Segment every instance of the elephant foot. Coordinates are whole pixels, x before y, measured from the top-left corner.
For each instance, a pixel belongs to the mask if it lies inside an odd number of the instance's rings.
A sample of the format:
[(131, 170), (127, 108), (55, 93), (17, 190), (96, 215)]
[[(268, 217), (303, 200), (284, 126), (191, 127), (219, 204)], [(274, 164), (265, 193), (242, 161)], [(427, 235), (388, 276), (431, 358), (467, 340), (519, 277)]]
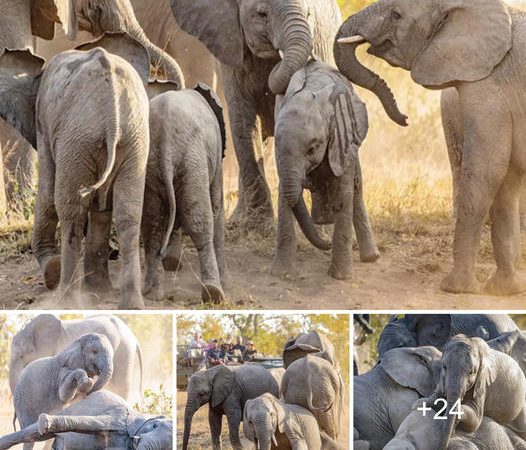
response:
[(176, 272), (180, 271), (183, 267), (181, 260), (178, 255), (171, 254), (167, 254), (165, 258), (163, 258), (162, 263), (164, 270), (170, 272)]
[(377, 261), (380, 257), (380, 253), (376, 245), (372, 244), (374, 245), (368, 246), (364, 249), (360, 249), (360, 260), (365, 263), (371, 263)]
[(141, 295), (133, 293), (134, 294), (127, 295), (124, 293), (122, 293), (122, 298), (118, 306), (118, 309), (123, 310), (140, 310), (145, 309), (145, 304), (143, 299)]
[(105, 273), (96, 274), (94, 273), (89, 273), (85, 276), (84, 283), (84, 288), (88, 291), (98, 293), (103, 293), (111, 291), (113, 287), (109, 278), (109, 274)]
[(276, 259), (274, 259), (273, 264), (271, 268), (271, 275), (278, 277), (284, 280), (288, 280), (295, 279), (298, 275), (298, 271), (295, 265), (292, 261), (287, 261)]
[(164, 299), (164, 289), (159, 285), (155, 286), (153, 286), (143, 290), (143, 295), (147, 298), (154, 301), (160, 301)]
[(219, 304), (226, 300), (226, 297), (221, 287), (214, 283), (209, 282), (207, 283), (203, 283), (203, 285), (201, 293), (201, 297), (204, 302), (207, 303)]
[(526, 278), (520, 275), (516, 272), (509, 274), (502, 274), (497, 271), (487, 282), (485, 289), (489, 294), (497, 296), (505, 296), (518, 294), (526, 291)]
[(347, 280), (351, 278), (352, 272), (351, 266), (349, 265), (341, 267), (341, 266), (334, 263), (331, 263), (331, 264), (328, 271), (328, 275), (335, 279), (340, 280)]
[(61, 267), (61, 259), (60, 255), (54, 255), (47, 260), (44, 264), (43, 271), (45, 285), (49, 290), (53, 290), (57, 289), (60, 281)]
[(481, 290), (481, 286), (480, 282), (476, 279), (475, 275), (469, 275), (464, 272), (456, 272), (454, 269), (450, 274), (445, 277), (440, 286), (443, 291), (456, 294), (461, 293), (467, 293), (478, 294)]

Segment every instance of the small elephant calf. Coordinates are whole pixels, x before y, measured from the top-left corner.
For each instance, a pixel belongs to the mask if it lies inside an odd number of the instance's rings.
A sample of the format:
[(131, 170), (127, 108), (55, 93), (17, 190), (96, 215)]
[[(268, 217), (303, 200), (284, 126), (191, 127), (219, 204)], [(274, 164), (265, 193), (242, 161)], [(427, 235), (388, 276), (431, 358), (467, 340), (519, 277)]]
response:
[[(199, 254), (203, 300), (218, 303), (225, 298), (224, 291), (226, 272), (224, 249), (224, 229), (225, 217), (223, 201), (222, 160), (225, 147), (225, 129), (221, 104), (210, 88), (199, 84), (194, 90), (168, 91), (156, 96), (150, 102), (150, 123), (151, 143), (147, 169), (142, 226), (142, 234), (145, 251), (146, 270), (144, 294), (152, 299), (161, 299), (164, 295), (161, 282), (162, 262), (175, 229), (182, 228), (189, 234)], [(149, 89), (156, 90), (151, 82)]]
[[(56, 356), (39, 359), (32, 362), (24, 368), (16, 385), (14, 395), (15, 412), (21, 427), (26, 427), (36, 422), (41, 413), (48, 413), (60, 410), (75, 400), (104, 388), (111, 378), (113, 371), (113, 348), (107, 337), (103, 335), (91, 333), (83, 336), (74, 341), (68, 348)], [(32, 444), (25, 444), (24, 450), (32, 448)], [(93, 380), (96, 375), (98, 380)]]
[(294, 227), (294, 216), (305, 235), (312, 244), (323, 250), (329, 250), (331, 245), (319, 237), (303, 198), (303, 189), (307, 188), (319, 198), (327, 199), (324, 206), (327, 212), (324, 216), (334, 217), (334, 232), (332, 240), (332, 259), (328, 274), (337, 279), (347, 279), (351, 276), (353, 224), (355, 228), (362, 261), (373, 262), (380, 256), (374, 240), (362, 194), (361, 170), (358, 157), (358, 150), (367, 133), (368, 125), (367, 111), (348, 80), (335, 69), (321, 62), (311, 60), (305, 67), (294, 74), (281, 104), (277, 109), (275, 134), (276, 144), (276, 157), (280, 182), (278, 232), (275, 258), (273, 263), (272, 274), (280, 276), (294, 275), (296, 246)]

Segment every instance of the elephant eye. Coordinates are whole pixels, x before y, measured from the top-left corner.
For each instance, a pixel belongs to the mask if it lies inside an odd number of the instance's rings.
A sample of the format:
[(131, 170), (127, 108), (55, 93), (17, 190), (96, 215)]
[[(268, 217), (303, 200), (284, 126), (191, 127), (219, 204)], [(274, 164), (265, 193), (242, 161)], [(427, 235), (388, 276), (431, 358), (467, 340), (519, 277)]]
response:
[(258, 6), (257, 9), (257, 13), (260, 18), (265, 19), (268, 17), (268, 12), (266, 7), (264, 6)]
[(312, 156), (315, 152), (316, 148), (313, 146), (312, 147), (311, 146), (307, 152), (307, 156)]
[(402, 17), (400, 13), (394, 10), (393, 10), (391, 14), (391, 19), (392, 17), (393, 21), (397, 21), (401, 19)]
[(158, 424), (156, 423), (153, 424), (153, 429), (156, 429), (158, 426)]

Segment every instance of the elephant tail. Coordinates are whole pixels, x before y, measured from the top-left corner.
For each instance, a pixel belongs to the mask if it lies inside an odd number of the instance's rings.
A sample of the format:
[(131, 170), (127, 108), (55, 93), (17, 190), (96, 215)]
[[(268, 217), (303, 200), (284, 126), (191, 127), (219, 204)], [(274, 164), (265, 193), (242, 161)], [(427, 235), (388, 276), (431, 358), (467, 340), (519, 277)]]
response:
[(12, 423), (13, 424), (13, 428), (15, 432), (17, 431), (16, 428), (17, 414), (15, 410)]
[(175, 191), (173, 181), (173, 172), (171, 168), (167, 167), (161, 167), (161, 170), (164, 175), (164, 182), (168, 197), (169, 209), (169, 220), (168, 225), (160, 253), (161, 258), (164, 258), (166, 256), (167, 248), (169, 244), (170, 238), (175, 226), (176, 216), (176, 204)]
[(140, 382), (139, 386), (141, 395), (142, 397), (143, 391), (143, 363), (142, 350), (138, 342), (136, 342), (136, 352), (139, 363), (140, 374)]
[[(116, 160), (116, 152), (118, 143), (120, 139), (120, 112), (119, 96), (115, 94), (113, 102), (114, 108), (112, 120), (109, 121), (106, 133), (107, 160), (105, 169), (101, 177), (94, 185), (83, 188), (79, 190), (80, 199), (86, 203), (96, 191), (107, 182), (114, 168)], [(110, 83), (112, 82), (110, 76)]]

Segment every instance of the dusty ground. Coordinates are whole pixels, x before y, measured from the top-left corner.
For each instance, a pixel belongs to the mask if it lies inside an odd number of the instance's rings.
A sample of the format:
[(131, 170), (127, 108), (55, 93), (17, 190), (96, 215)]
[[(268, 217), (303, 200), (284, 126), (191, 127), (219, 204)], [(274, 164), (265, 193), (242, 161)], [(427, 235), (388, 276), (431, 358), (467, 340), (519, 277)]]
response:
[[(375, 229), (382, 256), (378, 262), (371, 264), (360, 263), (356, 250), (353, 279), (345, 282), (332, 279), (327, 274), (330, 254), (319, 251), (302, 242), (298, 254), (298, 267), (302, 276), (294, 280), (282, 280), (270, 275), (273, 239), (236, 239), (227, 243), (227, 256), (233, 284), (228, 291), (229, 301), (220, 307), (224, 309), (461, 309), (520, 309), (524, 307), (525, 294), (511, 297), (493, 297), (486, 295), (451, 295), (441, 291), (439, 285), (452, 264), (452, 228), (449, 219), (442, 218), (434, 222), (429, 219), (421, 225), (417, 220), (394, 224), (376, 223)], [(34, 259), (27, 248), (19, 249), (0, 259), (0, 277), (1, 307), (8, 309), (40, 309), (57, 308), (108, 309), (117, 306), (117, 291), (103, 298), (93, 296), (85, 298), (81, 304), (58, 305), (53, 294), (46, 290)], [(162, 302), (146, 301), (149, 309), (190, 309), (211, 307), (201, 303), (197, 252), (187, 244), (184, 259), (184, 269), (175, 275), (166, 273), (164, 279), (167, 295)], [(486, 280), (495, 268), (488, 233), (486, 230), (479, 260), (479, 279)], [(117, 286), (119, 261), (112, 262), (113, 284)]]
[[(203, 406), (194, 416), (192, 424), (191, 437), (189, 443), (189, 450), (200, 450), (209, 449), (211, 445), (210, 431), (208, 423), (208, 411), (207, 406)], [(178, 390), (177, 393), (177, 442), (178, 446), (182, 445), (184, 410), (187, 396), (187, 392)], [(222, 448), (227, 450), (232, 448), (229, 441), (228, 434), (228, 425), (224, 417), (222, 429)], [(348, 442), (348, 430), (346, 427), (340, 441), (343, 448), (347, 448)], [(241, 431), (241, 440), (244, 447), (249, 448), (253, 448), (253, 444), (244, 438)], [(349, 418), (346, 412), (342, 423), (349, 423)]]

